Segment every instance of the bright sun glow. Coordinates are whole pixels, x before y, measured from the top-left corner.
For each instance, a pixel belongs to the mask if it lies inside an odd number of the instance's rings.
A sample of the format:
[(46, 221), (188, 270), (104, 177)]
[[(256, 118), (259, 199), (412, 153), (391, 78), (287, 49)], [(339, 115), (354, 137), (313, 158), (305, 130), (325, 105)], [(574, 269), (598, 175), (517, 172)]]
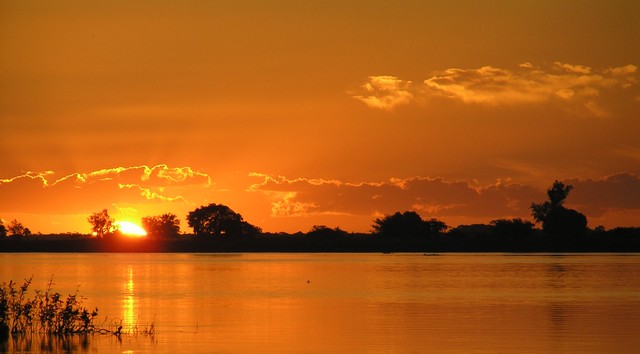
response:
[(140, 226), (134, 223), (126, 221), (117, 221), (116, 224), (119, 231), (123, 234), (128, 236), (141, 237), (146, 236), (147, 232)]

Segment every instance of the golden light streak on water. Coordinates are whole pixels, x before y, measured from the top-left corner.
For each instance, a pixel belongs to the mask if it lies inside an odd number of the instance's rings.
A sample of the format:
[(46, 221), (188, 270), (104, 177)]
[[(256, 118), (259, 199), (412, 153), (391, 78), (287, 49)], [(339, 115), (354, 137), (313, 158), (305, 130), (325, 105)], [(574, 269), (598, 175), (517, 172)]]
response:
[(126, 332), (133, 332), (136, 326), (136, 318), (137, 302), (135, 298), (135, 285), (134, 280), (133, 267), (129, 264), (127, 271), (128, 275), (127, 277), (127, 281), (124, 286), (123, 313), (123, 322), (122, 324), (123, 328), (122, 330)]

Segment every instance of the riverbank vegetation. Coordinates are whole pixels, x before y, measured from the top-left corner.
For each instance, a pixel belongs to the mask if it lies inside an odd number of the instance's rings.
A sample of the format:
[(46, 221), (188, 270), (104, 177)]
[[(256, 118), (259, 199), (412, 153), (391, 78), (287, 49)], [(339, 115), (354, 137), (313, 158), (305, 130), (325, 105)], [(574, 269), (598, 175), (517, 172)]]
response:
[[(79, 294), (78, 290), (66, 296), (53, 290), (53, 276), (44, 290), (34, 290), (31, 297), (29, 291), (33, 278), (25, 279), (21, 285), (11, 280), (0, 285), (0, 352), (15, 351), (21, 351), (30, 352), (33, 347), (34, 338), (40, 342), (39, 347), (42, 351), (53, 351), (57, 348), (71, 348), (79, 346), (87, 349), (90, 334), (112, 335), (118, 338), (128, 334), (135, 335), (140, 334), (152, 337), (155, 333), (155, 326), (153, 322), (140, 330), (136, 324), (126, 324), (131, 330), (123, 330), (123, 321), (105, 319), (97, 325), (98, 308), (89, 309), (83, 305), (84, 298)], [(13, 340), (10, 345), (9, 339)]]
[(453, 228), (435, 218), (425, 220), (415, 211), (398, 212), (373, 220), (372, 229), (370, 233), (350, 233), (337, 227), (333, 228), (323, 225), (315, 225), (309, 231), (291, 234), (263, 232), (260, 228), (244, 220), (242, 216), (225, 205), (213, 204), (199, 207), (188, 213), (186, 220), (194, 233), (181, 233), (179, 218), (174, 214), (143, 217), (142, 222), (147, 233), (147, 237), (128, 237), (120, 231), (106, 209), (88, 216), (88, 221), (94, 234), (28, 235), (16, 232), (26, 229), (17, 221), (12, 222), (10, 232), (0, 223), (0, 252), (640, 252), (640, 227), (620, 227), (607, 230), (600, 226), (592, 229), (587, 227), (587, 217), (578, 211), (566, 208), (564, 203), (573, 187), (556, 180), (547, 191), (548, 200), (541, 203), (531, 203), (533, 222), (519, 218), (494, 219), (487, 224), (460, 225)]
[(65, 298), (59, 293), (52, 290), (53, 280), (52, 278), (44, 291), (36, 290), (33, 298), (29, 297), (28, 291), (33, 278), (27, 278), (21, 286), (14, 282), (4, 283), (0, 286), (0, 335), (9, 333), (16, 334), (30, 334), (34, 333), (51, 334), (68, 334), (91, 333), (96, 330), (94, 321), (98, 314), (97, 308), (90, 311), (82, 305), (82, 298), (78, 293), (70, 294)]

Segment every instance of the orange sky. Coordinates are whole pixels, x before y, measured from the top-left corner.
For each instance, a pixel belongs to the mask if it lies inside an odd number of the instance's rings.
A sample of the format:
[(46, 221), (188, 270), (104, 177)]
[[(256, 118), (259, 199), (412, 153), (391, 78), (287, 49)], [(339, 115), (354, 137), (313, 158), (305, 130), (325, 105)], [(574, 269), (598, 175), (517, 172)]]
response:
[(587, 214), (590, 226), (640, 226), (640, 48), (640, 3), (632, 1), (340, 1), (312, 2), (290, 1), (210, 1), (10, 2), (0, 3), (0, 217), (6, 221), (17, 218), (34, 232), (90, 231), (87, 216), (106, 207), (116, 219), (138, 221), (144, 216), (173, 212), (183, 220), (188, 211), (212, 202), (226, 204), (265, 231), (308, 231), (314, 223), (356, 231), (368, 231), (375, 217), (397, 211), (416, 210), (425, 218), (437, 217), (452, 225), (489, 221), (501, 217), (529, 217), (528, 205), (545, 200), (544, 190), (557, 178), (575, 185), (567, 205)]

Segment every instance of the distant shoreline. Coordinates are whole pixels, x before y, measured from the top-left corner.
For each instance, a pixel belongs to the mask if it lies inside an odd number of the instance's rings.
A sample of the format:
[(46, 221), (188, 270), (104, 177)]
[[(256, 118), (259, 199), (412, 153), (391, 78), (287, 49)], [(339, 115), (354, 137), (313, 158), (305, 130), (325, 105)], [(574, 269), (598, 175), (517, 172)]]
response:
[(358, 234), (345, 237), (325, 238), (286, 235), (251, 237), (208, 237), (180, 236), (184, 239), (166, 240), (156, 240), (141, 238), (128, 238), (96, 239), (91, 237), (35, 236), (19, 239), (7, 239), (0, 241), (0, 253), (60, 253), (64, 252), (77, 253), (236, 253), (250, 252), (335, 253), (417, 253), (434, 254), (447, 252), (518, 253), (629, 253), (640, 252), (640, 237), (592, 237), (588, 236), (578, 239), (556, 239), (548, 237), (532, 237), (521, 240), (490, 239), (479, 237), (454, 237), (446, 236), (428, 239), (410, 238), (379, 238), (366, 234)]

